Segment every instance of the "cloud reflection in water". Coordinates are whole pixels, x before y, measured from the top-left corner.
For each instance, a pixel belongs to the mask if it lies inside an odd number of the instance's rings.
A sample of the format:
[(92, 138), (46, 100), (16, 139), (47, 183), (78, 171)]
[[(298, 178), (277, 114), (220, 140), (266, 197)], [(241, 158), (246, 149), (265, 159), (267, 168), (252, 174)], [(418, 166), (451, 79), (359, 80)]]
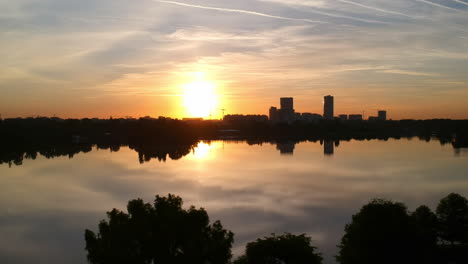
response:
[(327, 263), (333, 263), (333, 256), (345, 225), (360, 206), (375, 197), (388, 198), (406, 203), (411, 209), (420, 204), (426, 204), (433, 208), (439, 199), (450, 192), (458, 192), (463, 195), (468, 195), (468, 181), (466, 177), (468, 155), (464, 151), (455, 156), (451, 145), (442, 146), (437, 142), (398, 140), (387, 141), (358, 141), (342, 142), (333, 156), (324, 156), (324, 146), (317, 142), (300, 143), (295, 145), (293, 155), (280, 155), (275, 144), (251, 145), (217, 141), (199, 143), (190, 154), (177, 160), (155, 161), (138, 164), (135, 151), (122, 147), (118, 153), (103, 150), (81, 153), (70, 159), (63, 157), (53, 159), (39, 158), (16, 167), (0, 166), (0, 232), (3, 238), (0, 242), (0, 263), (30, 263), (36, 261), (42, 263), (86, 263), (83, 234), (85, 228), (95, 228), (99, 220), (105, 217), (105, 212), (115, 207), (123, 209), (129, 199), (140, 197), (150, 202), (156, 194), (174, 193), (184, 197), (185, 206), (194, 205), (206, 208), (212, 220), (220, 219), (225, 227), (232, 230), (236, 235), (235, 253), (241, 253), (246, 242), (273, 232), (293, 232), (310, 234), (325, 256)]

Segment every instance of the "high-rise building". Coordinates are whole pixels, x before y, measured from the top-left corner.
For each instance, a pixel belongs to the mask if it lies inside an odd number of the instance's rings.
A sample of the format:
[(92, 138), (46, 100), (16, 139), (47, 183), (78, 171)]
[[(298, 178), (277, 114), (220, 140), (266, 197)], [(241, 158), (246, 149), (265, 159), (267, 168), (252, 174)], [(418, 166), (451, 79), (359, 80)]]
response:
[(280, 103), (281, 107), (279, 110), (279, 116), (280, 122), (285, 122), (290, 123), (294, 122), (296, 118), (294, 109), (293, 104), (293, 98), (291, 97), (282, 97), (284, 98), (280, 98)]
[(334, 117), (334, 100), (333, 96), (329, 95), (328, 95), (324, 97), (324, 113), (323, 115), (324, 119), (333, 119)]
[(269, 117), (270, 121), (274, 122), (278, 122), (279, 120), (279, 112), (277, 108), (272, 106), (271, 108), (270, 106), (269, 113)]
[(293, 103), (293, 98), (291, 97), (283, 97), (281, 98), (280, 99), (280, 103), (281, 109), (283, 109), (294, 110)]
[(387, 111), (383, 110), (379, 110), (378, 113), (378, 118), (377, 116), (378, 120), (380, 120), (385, 121), (387, 118)]

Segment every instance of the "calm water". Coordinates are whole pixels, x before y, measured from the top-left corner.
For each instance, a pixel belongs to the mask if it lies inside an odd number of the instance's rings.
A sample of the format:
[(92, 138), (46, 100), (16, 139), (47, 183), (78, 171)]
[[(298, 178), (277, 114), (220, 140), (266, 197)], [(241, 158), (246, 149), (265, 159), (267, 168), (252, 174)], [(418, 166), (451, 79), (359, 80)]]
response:
[(406, 203), (410, 210), (423, 203), (434, 209), (439, 199), (451, 192), (457, 192), (468, 197), (468, 151), (463, 149), (456, 152), (450, 144), (442, 145), (436, 141), (405, 140), (340, 142), (338, 147), (332, 141), (322, 145), (317, 142), (252, 145), (241, 143), (216, 141), (210, 143), (200, 142), (193, 152), (177, 160), (167, 159), (164, 163), (153, 160), (140, 164), (136, 152), (125, 147), (113, 153), (108, 150), (95, 150), (77, 155), (72, 159), (65, 157), (50, 159), (39, 157), (35, 160), (25, 160), (23, 166), (0, 165), (0, 263), (86, 263), (83, 234), (85, 228), (96, 230), (98, 221), (105, 217), (105, 212), (115, 207), (123, 210), (128, 200), (139, 197), (149, 201), (157, 194), (173, 193), (182, 196), (186, 206), (193, 205), (206, 208), (212, 220), (220, 219), (224, 226), (235, 233), (234, 253), (239, 255), (243, 250), (245, 243), (273, 232), (307, 233), (312, 236), (314, 243), (324, 255), (327, 263), (334, 263), (333, 256), (342, 234), (344, 226), (362, 205), (374, 197), (385, 198)]

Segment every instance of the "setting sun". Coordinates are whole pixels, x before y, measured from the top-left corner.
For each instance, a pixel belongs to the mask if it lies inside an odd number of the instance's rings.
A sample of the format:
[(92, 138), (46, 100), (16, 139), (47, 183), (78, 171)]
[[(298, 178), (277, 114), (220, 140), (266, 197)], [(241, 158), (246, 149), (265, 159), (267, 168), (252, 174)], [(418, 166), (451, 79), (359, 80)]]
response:
[(184, 86), (184, 95), (183, 93), (184, 106), (186, 109), (186, 113), (192, 117), (212, 118), (216, 113), (218, 105), (218, 96), (216, 93), (216, 88), (214, 84), (206, 81), (195, 81)]

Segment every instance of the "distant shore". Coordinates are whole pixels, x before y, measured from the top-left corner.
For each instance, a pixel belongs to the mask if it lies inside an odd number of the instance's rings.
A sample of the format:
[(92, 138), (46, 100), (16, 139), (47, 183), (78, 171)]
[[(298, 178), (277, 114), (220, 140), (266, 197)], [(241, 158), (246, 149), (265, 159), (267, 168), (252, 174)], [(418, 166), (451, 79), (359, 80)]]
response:
[(156, 119), (152, 118), (128, 119), (70, 119), (48, 118), (25, 118), (5, 119), (0, 121), (0, 164), (4, 163), (21, 165), (23, 159), (34, 158), (39, 154), (47, 157), (66, 156), (70, 157), (81, 152), (89, 152), (94, 147), (117, 151), (123, 146), (127, 146), (139, 153), (139, 159), (141, 163), (152, 159), (165, 160), (167, 155), (172, 159), (178, 159), (188, 154), (200, 140), (218, 140), (245, 141), (249, 144), (275, 143), (313, 141), (366, 140), (378, 139), (382, 140), (406, 138), (417, 138), (428, 141), (435, 138), (442, 144), (451, 144), (455, 149), (468, 147), (468, 120), (451, 120), (445, 119), (423, 120), (375, 121), (353, 121), (325, 120), (309, 123), (299, 122), (289, 123), (274, 123), (266, 121), (239, 120), (235, 121), (207, 120), (192, 120), (186, 121), (160, 117)]

